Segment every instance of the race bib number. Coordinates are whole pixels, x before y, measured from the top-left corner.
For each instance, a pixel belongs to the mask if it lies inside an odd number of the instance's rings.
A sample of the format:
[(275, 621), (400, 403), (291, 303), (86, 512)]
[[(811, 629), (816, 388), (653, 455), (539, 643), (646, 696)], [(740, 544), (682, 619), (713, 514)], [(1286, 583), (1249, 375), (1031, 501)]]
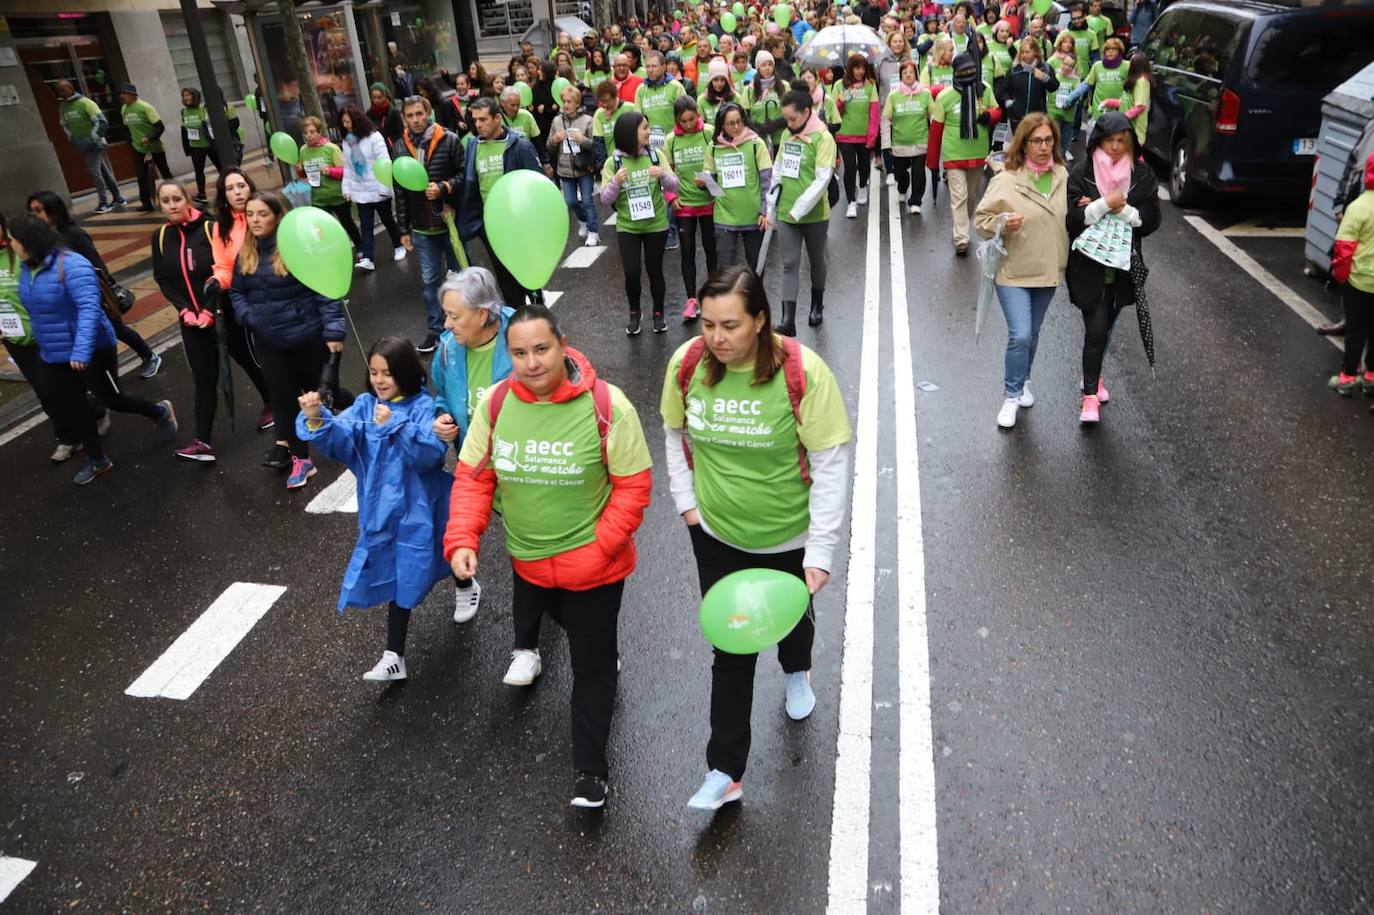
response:
[(650, 187), (646, 186), (635, 186), (627, 189), (627, 199), (630, 217), (632, 221), (641, 221), (650, 220), (655, 217), (655, 209)]
[(565, 137), (563, 144), (563, 152), (570, 157), (576, 156), (580, 151), (579, 146), (569, 137)]
[(651, 127), (651, 147), (656, 150), (661, 150), (665, 142), (665, 133), (662, 128), (655, 127)]
[(743, 154), (736, 153), (718, 157), (722, 187), (727, 189), (745, 187), (747, 182), (746, 168)]
[(0, 312), (0, 335), (7, 337), (19, 338), (25, 336), (25, 333), (22, 320), (18, 314), (11, 312)]
[(1060, 90), (1056, 95), (1055, 106), (1061, 110), (1068, 108), (1070, 102), (1070, 98), (1072, 94), (1072, 90)]
[(894, 75), (889, 78), (889, 91), (895, 91), (900, 84), (900, 76)]
[(187, 136), (189, 141), (199, 141), (201, 138), (201, 131), (197, 128), (191, 128), (187, 127)]
[(306, 162), (304, 166), (307, 181), (312, 188), (317, 188), (321, 186), (321, 169), (319, 161)]
[(1005, 144), (1009, 139), (1011, 134), (1009, 122), (1003, 121), (998, 123), (994, 129), (992, 138), (992, 142)]
[(793, 141), (788, 141), (783, 144), (778, 166), (781, 177), (796, 179), (800, 177), (803, 150), (801, 144)]

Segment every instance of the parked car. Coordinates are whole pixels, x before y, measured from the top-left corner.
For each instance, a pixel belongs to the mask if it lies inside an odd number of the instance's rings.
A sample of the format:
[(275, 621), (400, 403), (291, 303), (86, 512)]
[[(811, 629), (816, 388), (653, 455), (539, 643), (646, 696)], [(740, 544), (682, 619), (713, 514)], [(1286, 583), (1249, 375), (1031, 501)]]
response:
[(1374, 0), (1327, 0), (1320, 6), (1309, 6), (1310, 0), (1176, 0), (1163, 10), (1141, 47), (1152, 62), (1156, 81), (1147, 131), (1146, 152), (1170, 168), (1169, 195), (1178, 206), (1197, 206), (1208, 191), (1302, 196), (1308, 193), (1321, 118), (1321, 98), (1374, 59)]

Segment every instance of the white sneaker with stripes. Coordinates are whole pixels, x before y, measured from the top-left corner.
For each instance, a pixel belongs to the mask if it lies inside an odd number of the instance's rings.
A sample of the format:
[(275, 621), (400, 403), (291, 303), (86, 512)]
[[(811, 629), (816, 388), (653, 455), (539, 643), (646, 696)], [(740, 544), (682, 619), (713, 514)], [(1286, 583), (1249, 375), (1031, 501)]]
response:
[(362, 676), (365, 681), (380, 682), (386, 682), (407, 679), (406, 667), (404, 658), (387, 649), (375, 666)]

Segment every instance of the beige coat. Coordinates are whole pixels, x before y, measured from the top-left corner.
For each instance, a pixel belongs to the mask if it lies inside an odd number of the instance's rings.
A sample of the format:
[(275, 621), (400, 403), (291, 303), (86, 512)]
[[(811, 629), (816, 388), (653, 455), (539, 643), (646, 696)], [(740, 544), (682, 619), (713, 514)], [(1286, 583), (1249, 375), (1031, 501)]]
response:
[(1063, 282), (1069, 251), (1066, 223), (1067, 211), (1067, 171), (1062, 165), (1054, 165), (1052, 190), (1048, 200), (1034, 187), (1027, 169), (1001, 171), (992, 178), (977, 208), (974, 219), (976, 231), (985, 238), (990, 238), (995, 232), (998, 215), (1005, 212), (1019, 212), (1026, 218), (1020, 231), (1003, 234), (1007, 255), (995, 278), (998, 285), (1022, 287), (1054, 287)]

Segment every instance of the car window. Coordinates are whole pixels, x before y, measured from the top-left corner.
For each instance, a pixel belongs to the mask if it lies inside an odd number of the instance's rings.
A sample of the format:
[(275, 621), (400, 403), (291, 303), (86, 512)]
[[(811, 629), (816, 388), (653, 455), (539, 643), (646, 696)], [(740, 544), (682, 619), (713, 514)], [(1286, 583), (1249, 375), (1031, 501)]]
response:
[(1301, 89), (1331, 89), (1348, 79), (1374, 58), (1374, 15), (1352, 14), (1288, 17), (1275, 20), (1264, 29), (1255, 45), (1247, 70), (1247, 76), (1259, 86)]
[(1206, 11), (1185, 9), (1168, 12), (1151, 32), (1147, 45), (1154, 48), (1151, 58), (1158, 65), (1187, 71), (1206, 77), (1219, 80), (1224, 78), (1247, 23)]

